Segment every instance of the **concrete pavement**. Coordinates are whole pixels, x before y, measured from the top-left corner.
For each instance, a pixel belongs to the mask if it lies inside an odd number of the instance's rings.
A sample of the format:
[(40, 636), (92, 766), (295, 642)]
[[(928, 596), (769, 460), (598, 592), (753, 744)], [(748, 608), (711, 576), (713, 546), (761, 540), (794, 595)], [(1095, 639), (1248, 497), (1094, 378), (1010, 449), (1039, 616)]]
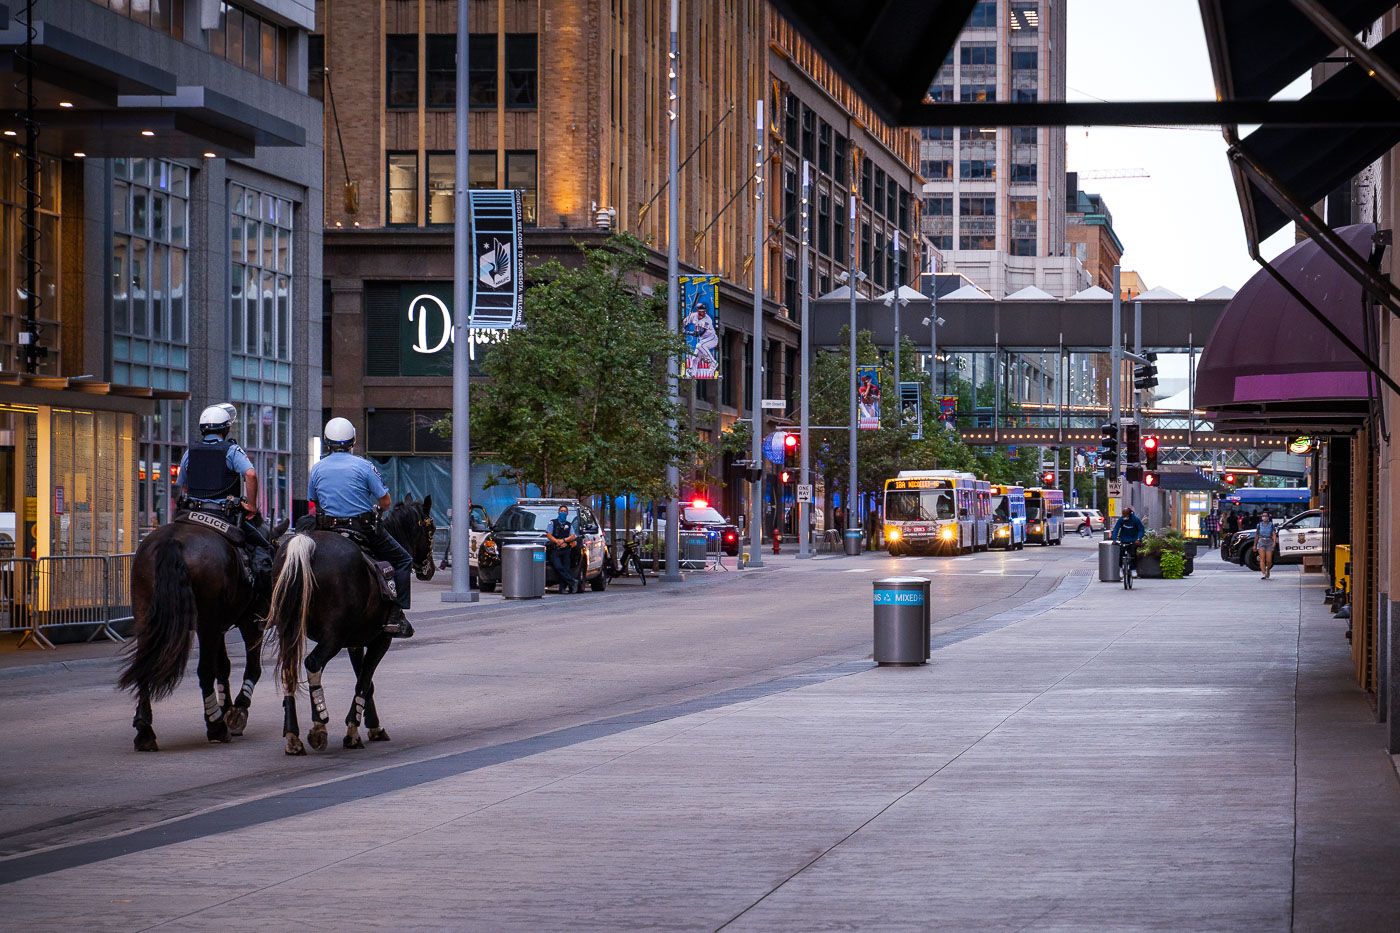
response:
[[(742, 930), (1392, 930), (1400, 923), (1400, 787), (1363, 693), (1352, 685), (1344, 629), (1324, 608), (1316, 579), (1282, 567), (1269, 582), (1206, 556), (1188, 581), (1141, 581), (1132, 592), (1091, 580), (1092, 552), (1085, 548), (1079, 569), (1039, 595), (940, 636), (928, 667), (879, 670), (857, 656), (824, 668), (514, 740), (316, 781), (129, 834), (0, 860), (0, 912), (18, 929), (270, 929), (310, 921), (348, 929), (543, 930), (607, 929)], [(972, 589), (981, 563), (926, 565)], [(819, 568), (794, 564), (773, 571), (817, 584)], [(1080, 548), (1054, 554), (1073, 562)]]

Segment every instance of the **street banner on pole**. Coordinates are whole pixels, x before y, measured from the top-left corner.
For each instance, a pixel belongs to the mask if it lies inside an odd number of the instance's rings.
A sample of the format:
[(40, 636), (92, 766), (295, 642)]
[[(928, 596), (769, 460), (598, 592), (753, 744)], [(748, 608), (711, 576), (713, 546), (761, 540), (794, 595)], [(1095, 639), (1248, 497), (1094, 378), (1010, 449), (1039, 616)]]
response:
[(719, 362), (718, 309), (717, 292), (720, 276), (678, 276), (682, 318), (681, 329), (687, 343), (687, 351), (681, 362), (680, 377), (694, 379), (719, 379)]
[(939, 409), (940, 413), (939, 420), (945, 422), (953, 420), (956, 416), (957, 412), (957, 395), (941, 395), (939, 398)]
[(513, 328), (519, 325), (523, 306), (523, 279), (522, 268), (523, 232), (521, 214), (521, 192), (517, 190), (471, 190), (469, 194), (471, 213), (472, 296), (469, 323), (472, 328)]
[(858, 404), (858, 428), (864, 430), (878, 429), (880, 425), (881, 409), (881, 399), (880, 370), (877, 365), (857, 366), (856, 385)]
[(902, 425), (912, 428), (911, 440), (922, 440), (922, 383), (908, 382), (900, 382), (899, 387)]

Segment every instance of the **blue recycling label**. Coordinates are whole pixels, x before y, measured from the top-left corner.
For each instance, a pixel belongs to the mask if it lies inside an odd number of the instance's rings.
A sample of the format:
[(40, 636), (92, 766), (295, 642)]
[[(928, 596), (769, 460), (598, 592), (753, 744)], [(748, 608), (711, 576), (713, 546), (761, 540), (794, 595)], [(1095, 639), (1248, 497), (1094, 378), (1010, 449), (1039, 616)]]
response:
[(546, 558), (545, 552), (541, 551), (535, 551), (533, 554), (533, 560), (536, 562), (544, 562)]
[(924, 594), (918, 590), (874, 590), (874, 605), (924, 605)]

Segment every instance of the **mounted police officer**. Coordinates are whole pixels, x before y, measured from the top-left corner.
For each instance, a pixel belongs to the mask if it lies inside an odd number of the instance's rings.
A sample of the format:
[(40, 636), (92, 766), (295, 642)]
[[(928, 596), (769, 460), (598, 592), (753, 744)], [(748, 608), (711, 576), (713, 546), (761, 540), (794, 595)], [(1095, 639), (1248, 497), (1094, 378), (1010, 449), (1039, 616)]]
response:
[(346, 418), (336, 417), (326, 423), (323, 436), (328, 453), (311, 469), (308, 485), (308, 499), (317, 503), (317, 527), (333, 528), (332, 520), (351, 520), (351, 527), (362, 535), (373, 557), (391, 564), (395, 570), (396, 603), (392, 605), (383, 631), (395, 637), (411, 637), (414, 631), (403, 612), (410, 608), (410, 589), (413, 560), (406, 550), (382, 527), (377, 510), (387, 510), (391, 504), (389, 492), (377, 468), (368, 460), (354, 455), (351, 451), (356, 439), (356, 429)]
[[(251, 461), (239, 445), (228, 438), (236, 411), (231, 404), (223, 403), (205, 408), (199, 418), (199, 429), (203, 439), (201, 444), (189, 446), (181, 461), (179, 471), (182, 495), (177, 507), (184, 510), (223, 511), (226, 517), (236, 521), (245, 538), (245, 548), (255, 577), (254, 588), (258, 594), (258, 606), (264, 606), (270, 593), (272, 548), (260, 530), (263, 522), (256, 505), (259, 488), (259, 477)], [(258, 613), (265, 616), (265, 608)]]

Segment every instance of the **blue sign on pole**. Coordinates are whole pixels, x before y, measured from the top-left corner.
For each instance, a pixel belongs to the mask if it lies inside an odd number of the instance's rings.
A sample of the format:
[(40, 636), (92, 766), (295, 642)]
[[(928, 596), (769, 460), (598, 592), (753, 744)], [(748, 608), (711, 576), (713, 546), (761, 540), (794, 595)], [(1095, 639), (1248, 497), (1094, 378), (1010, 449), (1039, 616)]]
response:
[(787, 432), (779, 431), (768, 434), (763, 441), (763, 452), (766, 459), (776, 465), (783, 465), (786, 461), (786, 453), (784, 441)]

